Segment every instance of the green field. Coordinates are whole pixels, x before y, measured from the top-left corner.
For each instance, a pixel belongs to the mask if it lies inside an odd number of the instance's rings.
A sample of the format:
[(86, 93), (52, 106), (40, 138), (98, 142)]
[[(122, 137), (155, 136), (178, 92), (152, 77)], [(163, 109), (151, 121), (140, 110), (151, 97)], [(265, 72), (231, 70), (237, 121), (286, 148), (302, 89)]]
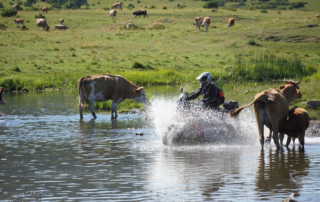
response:
[[(112, 20), (108, 15), (108, 10), (114, 1), (89, 0), (88, 5), (76, 10), (51, 9), (48, 13), (43, 14), (52, 28), (48, 31), (35, 30), (35, 17), (40, 11), (31, 11), (26, 7), (15, 16), (9, 17), (0, 17), (0, 23), (7, 28), (0, 30), (0, 85), (9, 90), (59, 88), (76, 88), (76, 82), (81, 76), (96, 74), (107, 73), (125, 76), (129, 80), (140, 85), (188, 83), (195, 82), (195, 77), (202, 72), (210, 71), (215, 79), (228, 90), (227, 84), (248, 82), (252, 84), (277, 80), (285, 78), (298, 79), (303, 76), (303, 82), (313, 85), (320, 85), (320, 52), (319, 47), (320, 37), (319, 33), (320, 27), (305, 27), (311, 24), (320, 24), (319, 20), (315, 16), (320, 8), (320, 3), (316, 0), (309, 0), (305, 7), (299, 9), (269, 10), (265, 13), (255, 7), (259, 1), (249, 1), (242, 7), (237, 6), (240, 2), (227, 2), (224, 7), (217, 9), (204, 9), (203, 5), (207, 2), (199, 1), (166, 1), (162, 0), (156, 1), (147, 0), (133, 1), (124, 1), (124, 10), (118, 10), (117, 16)], [(207, 33), (203, 27), (200, 32), (195, 29), (194, 20), (195, 16), (208, 16), (212, 21)], [(149, 18), (135, 18), (132, 14), (135, 10), (144, 8), (148, 11)], [(64, 31), (54, 30), (54, 25), (58, 24), (59, 18), (65, 18), (65, 24), (71, 28)], [(28, 31), (20, 31), (12, 21), (17, 18), (23, 18)], [(227, 29), (228, 17), (236, 18), (235, 26)], [(2, 0), (3, 6), (9, 9), (14, 1)], [(44, 2), (38, 1), (34, 7), (51, 6)], [(126, 29), (126, 24), (130, 22), (135, 25), (135, 29)], [(155, 22), (162, 23), (164, 27), (152, 28)], [(317, 91), (305, 99), (315, 99)], [(128, 4), (133, 4), (135, 8), (127, 9)], [(238, 9), (232, 11), (231, 6)], [(299, 1), (288, 0), (290, 3)], [(173, 20), (170, 24), (166, 19)], [(178, 8), (178, 4), (184, 7)], [(168, 9), (162, 9), (164, 5)]]

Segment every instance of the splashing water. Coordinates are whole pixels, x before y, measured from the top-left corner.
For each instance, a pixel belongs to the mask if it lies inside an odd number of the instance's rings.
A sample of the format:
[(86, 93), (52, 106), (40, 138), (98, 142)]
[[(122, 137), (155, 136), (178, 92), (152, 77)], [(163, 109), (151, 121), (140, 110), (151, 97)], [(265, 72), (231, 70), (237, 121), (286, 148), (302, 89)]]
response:
[(185, 145), (190, 144), (208, 143), (213, 144), (229, 144), (251, 145), (255, 144), (259, 145), (259, 136), (257, 133), (257, 123), (256, 125), (254, 114), (248, 110), (243, 112), (241, 119), (230, 119), (227, 115), (220, 112), (209, 110), (211, 111), (206, 111), (198, 109), (194, 109), (182, 111), (178, 111), (176, 99), (172, 98), (157, 97), (151, 101), (151, 104), (147, 110), (148, 117), (149, 117), (156, 132), (161, 138), (164, 144), (168, 145), (181, 144)]

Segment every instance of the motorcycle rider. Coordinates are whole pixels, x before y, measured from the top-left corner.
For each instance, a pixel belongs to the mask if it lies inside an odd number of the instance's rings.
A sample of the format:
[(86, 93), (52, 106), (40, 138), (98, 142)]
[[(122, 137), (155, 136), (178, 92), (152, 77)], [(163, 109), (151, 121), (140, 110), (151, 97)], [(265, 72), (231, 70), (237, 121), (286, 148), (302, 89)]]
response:
[(191, 100), (195, 99), (201, 95), (203, 94), (203, 100), (202, 100), (204, 108), (217, 109), (218, 109), (220, 105), (224, 103), (224, 98), (223, 93), (217, 86), (212, 83), (212, 78), (210, 73), (209, 72), (205, 72), (201, 74), (195, 79), (199, 80), (200, 85), (200, 89), (197, 91), (188, 96), (188, 94), (185, 94), (184, 99), (188, 101)]

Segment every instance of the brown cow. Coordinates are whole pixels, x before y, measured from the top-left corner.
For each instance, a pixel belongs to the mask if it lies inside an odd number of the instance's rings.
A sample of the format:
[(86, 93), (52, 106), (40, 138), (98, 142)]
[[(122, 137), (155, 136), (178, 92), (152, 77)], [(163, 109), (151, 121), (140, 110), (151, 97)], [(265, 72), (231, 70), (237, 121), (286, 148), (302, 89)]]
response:
[(117, 104), (121, 103), (124, 99), (131, 99), (141, 103), (148, 102), (145, 91), (143, 87), (139, 87), (129, 82), (128, 80), (121, 76), (116, 75), (104, 74), (88, 76), (83, 77), (78, 80), (79, 103), (78, 107), (80, 114), (80, 119), (83, 119), (83, 113), (84, 101), (89, 104), (89, 108), (94, 118), (97, 118), (95, 113), (94, 108), (95, 101), (100, 102), (112, 100), (111, 113), (111, 119), (117, 119)]
[(0, 105), (4, 105), (6, 102), (4, 98), (5, 94), (4, 90), (5, 91), (6, 90), (2, 87), (0, 87)]
[(23, 31), (27, 29), (25, 25), (23, 25), (22, 27), (21, 25), (20, 31)]
[(24, 24), (24, 19), (16, 19), (12, 21), (16, 24), (16, 25), (18, 28), (19, 24), (25, 25)]
[(64, 23), (64, 19), (60, 19), (59, 22), (61, 25), (64, 25), (65, 21)]
[(115, 9), (118, 8), (122, 10), (122, 3), (114, 3), (111, 7), (111, 9)]
[(302, 97), (298, 84), (302, 81), (297, 82), (291, 81), (286, 81), (285, 79), (286, 85), (284, 86), (280, 86), (280, 90), (276, 89), (270, 89), (266, 91), (256, 94), (254, 101), (247, 105), (241, 107), (235, 111), (230, 114), (230, 117), (234, 117), (238, 115), (245, 108), (250, 106), (254, 103), (254, 110), (258, 127), (260, 138), (260, 142), (263, 149), (264, 143), (264, 126), (265, 124), (268, 128), (272, 128), (274, 133), (273, 138), (276, 145), (279, 150), (280, 147), (278, 137), (280, 122), (287, 120), (287, 116), (289, 112), (289, 104), (294, 100)]
[[(285, 121), (280, 123), (279, 130), (280, 136), (279, 134), (280, 142), (281, 146), (284, 138), (284, 134), (288, 135), (286, 146), (288, 147), (292, 139), (294, 143), (295, 138), (299, 138), (299, 141), (302, 146), (303, 149), (304, 145), (304, 142), (305, 132), (309, 126), (310, 120), (308, 113), (305, 109), (296, 107), (295, 105), (295, 107), (290, 110), (288, 115), (289, 119)], [(272, 129), (270, 129), (270, 133), (268, 138), (265, 140), (271, 139), (272, 133)]]
[(42, 13), (46, 12), (47, 13), (49, 9), (47, 7), (43, 7), (40, 9), (44, 12)]
[(234, 26), (235, 19), (233, 18), (229, 18), (228, 21), (228, 28)]
[(69, 29), (69, 27), (65, 25), (62, 25), (58, 24), (60, 25), (55, 25), (55, 29), (60, 30), (64, 30)]
[(43, 30), (49, 31), (50, 26), (48, 26), (47, 21), (43, 18), (36, 18), (36, 31), (38, 27), (43, 27)]
[(196, 17), (195, 19), (196, 31), (198, 27), (199, 31), (201, 31), (200, 28), (200, 26), (204, 26), (206, 27), (206, 31), (208, 31), (208, 28), (210, 24), (210, 18), (208, 17)]

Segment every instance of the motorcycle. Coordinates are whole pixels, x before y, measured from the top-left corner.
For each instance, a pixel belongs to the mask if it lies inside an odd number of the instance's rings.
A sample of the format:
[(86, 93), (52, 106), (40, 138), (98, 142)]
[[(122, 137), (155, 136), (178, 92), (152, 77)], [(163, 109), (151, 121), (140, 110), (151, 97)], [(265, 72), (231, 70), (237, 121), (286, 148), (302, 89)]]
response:
[(175, 114), (172, 118), (173, 123), (169, 126), (164, 135), (162, 139), (164, 145), (175, 144), (193, 144), (213, 142), (222, 138), (218, 136), (220, 135), (227, 136), (230, 131), (226, 130), (226, 126), (227, 122), (221, 122), (224, 121), (227, 114), (235, 110), (239, 107), (239, 103), (235, 101), (226, 101), (218, 108), (214, 110), (209, 110), (205, 108), (203, 102), (199, 100), (195, 102), (190, 102), (186, 100), (188, 93), (184, 93), (182, 86), (180, 89), (181, 94), (179, 96), (177, 100), (177, 110)]

